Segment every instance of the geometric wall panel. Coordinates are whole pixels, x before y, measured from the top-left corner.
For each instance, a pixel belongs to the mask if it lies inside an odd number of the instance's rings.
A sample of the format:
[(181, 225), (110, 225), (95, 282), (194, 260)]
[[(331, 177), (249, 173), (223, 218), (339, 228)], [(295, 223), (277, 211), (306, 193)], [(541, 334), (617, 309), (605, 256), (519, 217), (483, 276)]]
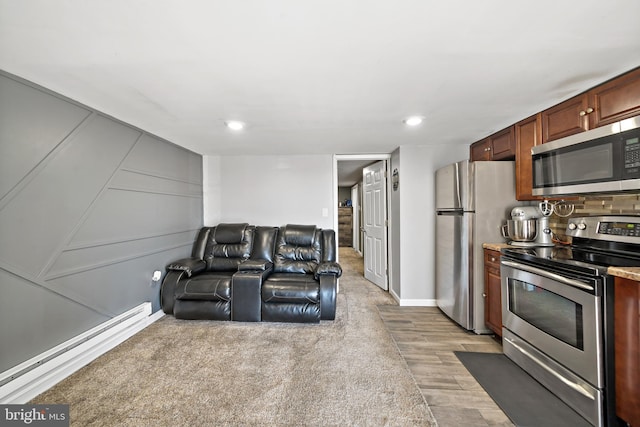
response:
[(55, 147), (91, 114), (90, 110), (51, 95), (45, 92), (32, 88), (25, 90), (24, 84), (12, 79), (2, 78), (0, 82), (0, 200), (38, 165)]
[(152, 301), (154, 311), (159, 310), (159, 284), (150, 282), (153, 270), (163, 270), (167, 263), (190, 254), (194, 238), (202, 225), (202, 160), (201, 156), (118, 121), (9, 74), (0, 72), (0, 251), (0, 341), (2, 345), (0, 372), (10, 368), (146, 301)]

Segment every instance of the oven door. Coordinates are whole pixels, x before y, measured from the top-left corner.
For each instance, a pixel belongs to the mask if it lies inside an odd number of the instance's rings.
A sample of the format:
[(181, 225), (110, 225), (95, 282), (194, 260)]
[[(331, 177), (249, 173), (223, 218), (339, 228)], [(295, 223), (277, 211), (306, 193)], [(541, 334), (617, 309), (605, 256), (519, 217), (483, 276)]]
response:
[(503, 258), (501, 266), (503, 326), (538, 350), (579, 376), (598, 389), (604, 387), (604, 376), (602, 358), (603, 343), (601, 310), (602, 288), (601, 278), (585, 278), (569, 277), (550, 272), (545, 269)]

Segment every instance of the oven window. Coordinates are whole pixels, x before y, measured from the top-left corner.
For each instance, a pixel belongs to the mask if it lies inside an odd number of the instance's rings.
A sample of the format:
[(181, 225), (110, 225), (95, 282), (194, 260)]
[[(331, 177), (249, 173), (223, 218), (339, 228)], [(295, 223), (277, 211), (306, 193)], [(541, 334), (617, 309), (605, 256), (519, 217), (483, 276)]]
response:
[(552, 336), (580, 350), (584, 350), (583, 335), (583, 323), (582, 306), (571, 300), (537, 286), (518, 280), (509, 278), (508, 283), (509, 287), (508, 300), (509, 310), (530, 324)]

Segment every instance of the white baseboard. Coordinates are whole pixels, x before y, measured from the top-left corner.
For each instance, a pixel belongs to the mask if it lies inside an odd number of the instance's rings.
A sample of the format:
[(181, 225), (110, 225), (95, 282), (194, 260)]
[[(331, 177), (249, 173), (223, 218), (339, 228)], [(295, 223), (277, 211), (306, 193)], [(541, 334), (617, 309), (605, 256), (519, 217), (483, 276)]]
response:
[(28, 360), (0, 374), (0, 404), (24, 404), (108, 351), (112, 349), (146, 327), (164, 316), (162, 309), (153, 314), (151, 304), (146, 302), (98, 326)]
[(389, 292), (392, 297), (398, 302), (399, 306), (406, 306), (427, 307), (436, 307), (438, 302), (434, 299), (402, 299), (390, 288)]
[(400, 299), (398, 302), (400, 306), (405, 306), (426, 307), (436, 307), (437, 305), (436, 300), (434, 299)]

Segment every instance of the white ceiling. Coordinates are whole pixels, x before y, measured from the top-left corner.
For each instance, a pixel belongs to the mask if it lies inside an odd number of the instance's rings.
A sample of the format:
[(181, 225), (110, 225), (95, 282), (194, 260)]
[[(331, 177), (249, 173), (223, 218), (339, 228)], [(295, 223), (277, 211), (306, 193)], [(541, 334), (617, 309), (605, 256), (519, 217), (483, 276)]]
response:
[(376, 160), (368, 160), (338, 160), (337, 164), (338, 168), (337, 172), (338, 186), (341, 187), (351, 187), (364, 179), (362, 169), (376, 162)]
[[(387, 153), (402, 145), (468, 144), (640, 64), (640, 0), (542, 0), (530, 1), (494, 0), (127, 0), (0, 0), (0, 68), (43, 86), (201, 154), (222, 155), (262, 154)], [(426, 117), (418, 128), (405, 128), (401, 120), (412, 113)], [(246, 130), (235, 133), (222, 126), (228, 118), (247, 122)]]

